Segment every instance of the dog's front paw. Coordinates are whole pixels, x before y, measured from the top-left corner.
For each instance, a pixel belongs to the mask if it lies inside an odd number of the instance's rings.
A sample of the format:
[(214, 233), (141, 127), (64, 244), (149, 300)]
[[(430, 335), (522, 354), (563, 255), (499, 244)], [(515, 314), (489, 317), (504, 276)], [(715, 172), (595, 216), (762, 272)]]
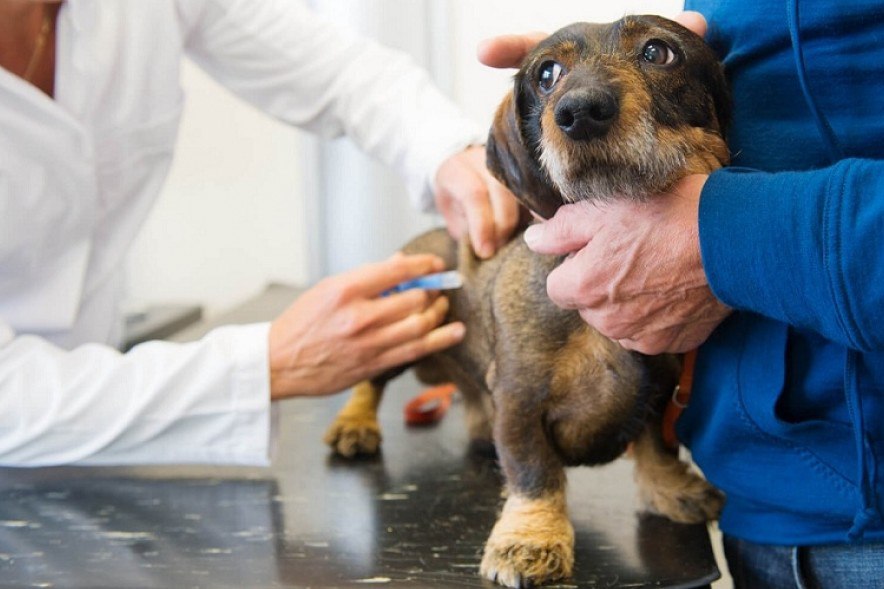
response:
[(486, 544), (480, 570), (483, 576), (502, 585), (519, 588), (528, 587), (569, 577), (572, 573), (574, 560), (574, 532), (564, 508), (564, 502), (560, 497), (553, 500), (532, 499), (511, 495), (507, 500), (505, 507)]
[(649, 511), (665, 516), (674, 521), (682, 523), (700, 523), (717, 519), (723, 507), (725, 500), (724, 494), (701, 477), (691, 472), (686, 472), (680, 479), (669, 481), (676, 484), (666, 485), (656, 485), (642, 489), (641, 497)]
[(377, 454), (381, 441), (380, 427), (375, 417), (362, 416), (343, 416), (339, 415), (325, 433), (324, 440), (337, 454), (349, 458), (358, 455), (372, 455)]

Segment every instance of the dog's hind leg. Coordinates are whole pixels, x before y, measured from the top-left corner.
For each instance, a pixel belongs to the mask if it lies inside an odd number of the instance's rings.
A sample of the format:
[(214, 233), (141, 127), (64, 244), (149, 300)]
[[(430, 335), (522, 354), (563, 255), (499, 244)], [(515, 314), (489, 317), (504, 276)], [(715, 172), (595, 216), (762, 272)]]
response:
[(494, 411), (490, 396), (479, 388), (465, 383), (458, 383), (464, 403), (465, 420), (471, 444), (481, 448), (493, 449), (493, 436), (492, 427)]
[(377, 412), (383, 392), (384, 383), (375, 381), (364, 381), (357, 384), (354, 388), (353, 393), (325, 433), (324, 440), (336, 453), (345, 457), (353, 457), (357, 455), (373, 455), (377, 453), (380, 447), (381, 437), (380, 429), (377, 418)]
[(568, 577), (572, 574), (574, 558), (574, 533), (566, 508), (564, 467), (551, 446), (543, 430), (540, 402), (534, 396), (510, 389), (504, 396), (495, 391), (496, 413), (494, 423), (494, 438), (498, 454), (507, 482), (508, 495), (503, 510), (486, 543), (480, 571), (483, 576), (509, 587), (527, 587)]
[(699, 475), (691, 470), (690, 466), (679, 459), (677, 453), (665, 448), (658, 423), (648, 424), (634, 444), (633, 455), (635, 462), (635, 477), (639, 490), (640, 500), (649, 511), (663, 515), (674, 521), (684, 523), (699, 523), (717, 518), (724, 503), (724, 495)]

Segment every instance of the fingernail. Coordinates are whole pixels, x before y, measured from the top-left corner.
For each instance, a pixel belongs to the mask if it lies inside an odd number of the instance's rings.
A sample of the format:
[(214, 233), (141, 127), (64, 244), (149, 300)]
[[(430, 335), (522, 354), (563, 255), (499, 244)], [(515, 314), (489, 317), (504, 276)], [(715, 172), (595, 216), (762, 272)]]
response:
[(523, 234), (523, 238), (526, 243), (530, 248), (536, 245), (540, 240), (542, 236), (542, 230), (541, 226), (537, 224), (533, 224), (528, 227)]

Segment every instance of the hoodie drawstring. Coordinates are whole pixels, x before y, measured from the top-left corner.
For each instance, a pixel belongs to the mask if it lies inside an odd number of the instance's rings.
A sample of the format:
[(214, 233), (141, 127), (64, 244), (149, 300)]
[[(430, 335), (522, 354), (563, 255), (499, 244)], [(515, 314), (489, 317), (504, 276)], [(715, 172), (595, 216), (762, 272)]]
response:
[(849, 540), (854, 541), (861, 539), (865, 530), (869, 525), (878, 521), (880, 514), (877, 508), (875, 486), (877, 475), (877, 465), (869, 439), (865, 432), (862, 399), (859, 389), (857, 375), (858, 352), (848, 349), (846, 353), (844, 379), (845, 397), (853, 428), (854, 438), (858, 456), (857, 472), (857, 482), (860, 492), (860, 507), (855, 515), (852, 527), (848, 533)]
[[(847, 538), (852, 541), (860, 539), (869, 525), (880, 520), (881, 515), (878, 509), (876, 488), (877, 476), (877, 465), (871, 445), (865, 432), (862, 399), (859, 387), (857, 371), (859, 354), (856, 350), (848, 349), (845, 357), (844, 380), (844, 394), (853, 430), (857, 456), (857, 484), (860, 496), (860, 504)], [(844, 157), (844, 153), (830, 124), (823, 114), (810, 90), (807, 78), (803, 48), (801, 41), (798, 0), (787, 0), (787, 19), (798, 80), (805, 102), (812, 115), (829, 156), (833, 164)]]
[(799, 84), (805, 101), (812, 114), (826, 148), (833, 163), (843, 158), (843, 152), (832, 127), (819, 108), (809, 88), (807, 78), (803, 48), (800, 37), (798, 0), (787, 0), (788, 23), (792, 48)]

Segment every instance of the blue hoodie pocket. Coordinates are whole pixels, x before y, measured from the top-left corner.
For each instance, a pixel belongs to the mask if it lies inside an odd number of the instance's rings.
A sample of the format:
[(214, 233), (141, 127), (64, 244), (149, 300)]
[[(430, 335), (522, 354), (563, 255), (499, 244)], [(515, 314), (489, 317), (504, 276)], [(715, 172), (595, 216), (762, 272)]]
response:
[[(771, 455), (781, 454), (779, 461), (796, 475), (795, 485), (827, 485), (836, 488), (846, 499), (855, 495), (856, 454), (851, 424), (845, 412), (843, 421), (836, 417), (843, 406), (843, 392), (839, 387), (843, 379), (843, 353), (829, 354), (811, 354), (807, 361), (835, 363), (839, 372), (832, 383), (818, 376), (821, 371), (807, 366), (797, 366), (787, 372), (787, 362), (796, 360), (790, 352), (790, 340), (799, 337), (782, 324), (768, 322), (763, 329), (752, 330), (748, 336), (742, 359), (738, 385), (740, 402), (745, 416), (769, 442)], [(824, 390), (816, 390), (807, 384), (814, 381)], [(825, 398), (830, 405), (823, 410), (820, 398)], [(825, 389), (832, 384), (834, 389)]]

